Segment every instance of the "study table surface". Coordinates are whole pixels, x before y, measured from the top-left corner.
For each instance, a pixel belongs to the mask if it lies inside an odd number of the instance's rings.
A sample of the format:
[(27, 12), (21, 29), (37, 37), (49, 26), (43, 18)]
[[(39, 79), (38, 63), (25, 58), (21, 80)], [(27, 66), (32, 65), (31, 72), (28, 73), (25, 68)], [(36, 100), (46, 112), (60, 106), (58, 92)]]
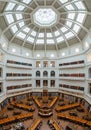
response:
[(69, 120), (83, 124), (85, 124), (91, 127), (91, 121), (87, 121), (87, 120), (81, 118), (68, 115), (62, 113), (58, 113), (57, 116), (59, 118), (69, 119)]
[(81, 104), (77, 103), (72, 104), (63, 106), (58, 106), (54, 109), (58, 112), (64, 110), (70, 109), (76, 107), (77, 107)]
[(32, 110), (30, 109), (35, 110), (34, 106), (30, 106), (23, 104), (19, 104), (12, 102), (12, 105), (17, 107), (22, 108), (28, 110)]
[(38, 119), (35, 120), (31, 127), (31, 128), (28, 129), (30, 130), (35, 130), (39, 124), (42, 120), (38, 118)]
[(54, 122), (52, 124), (56, 130), (60, 130), (60, 128), (54, 119), (52, 117), (51, 121)]
[(0, 120), (0, 125), (14, 121), (17, 119), (20, 119), (18, 120), (30, 117), (31, 117), (32, 119), (33, 115), (32, 113), (28, 113), (26, 114), (22, 114), (15, 116), (13, 116), (3, 119)]

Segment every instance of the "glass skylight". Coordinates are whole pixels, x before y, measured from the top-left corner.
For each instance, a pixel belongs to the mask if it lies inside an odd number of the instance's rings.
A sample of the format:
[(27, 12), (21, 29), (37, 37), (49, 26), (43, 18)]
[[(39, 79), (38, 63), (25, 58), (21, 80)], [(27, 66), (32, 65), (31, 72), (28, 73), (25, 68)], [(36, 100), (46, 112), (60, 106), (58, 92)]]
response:
[(42, 26), (48, 26), (53, 25), (56, 21), (57, 20), (57, 16), (55, 12), (50, 8), (42, 8), (44, 9), (40, 8), (42, 9), (38, 9), (35, 13), (33, 17), (34, 17), (34, 22), (39, 25)]
[(22, 1), (26, 4), (29, 4), (32, 0), (24, 0)]
[(44, 39), (37, 39), (36, 45), (37, 44), (44, 44)]
[(65, 34), (65, 36), (67, 39), (70, 38), (74, 37), (74, 34), (71, 32), (67, 32), (69, 33)]
[(13, 10), (16, 4), (14, 3), (8, 3), (8, 4), (5, 10), (7, 11), (12, 10)]
[(76, 8), (84, 10), (86, 9), (83, 3), (84, 2), (79, 1), (74, 4), (78, 7)]
[(77, 17), (77, 21), (80, 23), (83, 23), (84, 19), (86, 15), (87, 14), (79, 13)]
[(24, 26), (24, 22), (23, 21), (19, 23), (19, 26), (20, 28)]
[(30, 31), (30, 28), (26, 27), (22, 30), (27, 33)]
[(72, 4), (68, 4), (70, 5), (65, 6), (67, 10), (75, 10)]
[(65, 3), (69, 0), (58, 0), (62, 3)]
[(59, 43), (65, 40), (64, 39), (62, 36), (57, 38), (57, 43)]
[[(81, 0), (58, 0), (56, 1), (59, 6), (59, 9), (54, 8), (54, 5), (52, 8), (52, 5), (48, 6), (42, 5), (43, 6), (39, 7), (35, 0), (21, 0), (16, 2), (12, 0), (10, 2), (6, 0), (5, 3), (6, 1), (4, 12), (2, 12), (1, 16), (6, 16), (4, 17), (6, 21), (6, 22), (9, 27), (5, 29), (5, 31), (10, 30), (13, 36), (13, 38), (18, 37), (16, 38), (23, 39), (24, 43), (29, 43), (33, 45), (34, 44), (47, 44), (45, 45), (52, 44), (58, 44), (58, 49), (60, 45), (64, 43), (71, 38), (76, 37), (80, 39), (80, 35), (75, 35), (78, 34), (80, 32), (81, 28), (83, 25), (84, 27), (83, 22), (85, 22), (86, 16), (88, 15), (90, 16), (84, 2)], [(61, 10), (61, 5), (64, 11), (61, 13), (60, 8)], [(36, 8), (32, 8), (35, 6), (31, 6), (35, 4), (36, 3)], [(86, 27), (84, 28), (82, 28), (83, 30), (87, 27), (87, 29), (88, 29), (87, 24)], [(45, 3), (45, 0), (43, 0), (43, 3)], [(88, 24), (87, 22), (85, 23)]]
[(16, 10), (23, 11), (25, 7), (26, 6), (20, 5), (16, 8)]
[(31, 35), (35, 37), (37, 33), (38, 32), (33, 31), (32, 30)]
[(65, 32), (68, 30), (66, 27), (62, 27), (60, 30), (64, 33)]
[(79, 32), (80, 28), (80, 26), (76, 24), (73, 26), (73, 30), (77, 33)]
[(47, 33), (47, 38), (52, 38), (52, 36), (53, 38), (52, 33)]
[(72, 26), (72, 22), (67, 21), (66, 24), (67, 26), (71, 27)]
[(13, 15), (12, 14), (8, 14), (7, 13), (6, 18), (9, 24), (13, 23), (14, 21)]
[(54, 44), (55, 43), (53, 39), (47, 39), (47, 44)]
[(26, 36), (27, 35), (21, 32), (20, 31), (17, 35), (17, 37), (24, 39)]
[(27, 42), (28, 40), (31, 44), (32, 43), (34, 42), (34, 38), (29, 36), (27, 39)]
[(23, 18), (22, 14), (14, 14), (16, 15), (16, 19), (19, 20)]
[(15, 33), (19, 30), (18, 29), (16, 25), (15, 25), (11, 27), (12, 32)]
[(69, 13), (68, 16), (69, 19), (74, 19), (75, 17), (75, 13)]
[(54, 33), (56, 37), (60, 35), (59, 31), (55, 31)]
[(45, 37), (44, 36), (44, 33), (39, 33), (38, 37), (41, 38)]

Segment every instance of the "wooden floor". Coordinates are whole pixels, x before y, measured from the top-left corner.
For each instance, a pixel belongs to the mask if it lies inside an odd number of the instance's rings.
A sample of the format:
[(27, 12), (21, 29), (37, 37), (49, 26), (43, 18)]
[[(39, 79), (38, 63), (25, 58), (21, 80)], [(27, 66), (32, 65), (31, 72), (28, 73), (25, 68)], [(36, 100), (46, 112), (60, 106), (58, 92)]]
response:
[[(55, 105), (54, 109), (53, 110), (53, 114), (52, 119), (53, 117), (55, 120), (59, 125), (61, 129), (61, 130), (65, 130), (65, 129), (67, 125), (71, 127), (72, 129), (73, 130), (91, 130), (90, 128), (84, 127), (80, 125), (73, 123), (69, 121), (66, 121), (61, 119), (57, 119), (57, 111), (56, 113), (55, 108), (58, 104), (58, 101)], [(26, 120), (23, 122), (25, 126), (25, 130), (28, 128), (30, 128), (34, 122), (34, 120), (38, 119), (36, 118), (41, 118), (43, 123), (42, 124), (41, 128), (39, 129), (42, 130), (50, 130), (50, 128), (48, 124), (47, 125), (48, 119), (49, 119), (52, 117), (45, 118), (39, 117), (38, 113), (38, 109), (37, 105), (33, 102), (34, 108), (35, 106), (35, 111), (31, 113), (33, 113), (33, 119)], [(12, 116), (13, 111), (10, 111), (6, 109), (5, 112), (9, 117)], [(8, 126), (12, 126), (15, 124), (11, 123), (13, 124), (5, 125), (7, 126), (3, 125), (3, 130), (4, 130), (4, 128)], [(85, 115), (85, 111), (84, 113), (79, 113), (78, 112), (79, 116), (83, 117), (81, 116)], [(68, 111), (72, 111), (70, 110), (68, 110), (61, 113), (69, 114), (68, 113), (70, 112)], [(28, 111), (22, 110), (21, 111), (21, 113), (25, 114), (23, 113), (28, 113)], [(19, 110), (21, 109), (16, 108), (18, 110)], [(73, 109), (72, 110), (76, 110), (75, 108)]]

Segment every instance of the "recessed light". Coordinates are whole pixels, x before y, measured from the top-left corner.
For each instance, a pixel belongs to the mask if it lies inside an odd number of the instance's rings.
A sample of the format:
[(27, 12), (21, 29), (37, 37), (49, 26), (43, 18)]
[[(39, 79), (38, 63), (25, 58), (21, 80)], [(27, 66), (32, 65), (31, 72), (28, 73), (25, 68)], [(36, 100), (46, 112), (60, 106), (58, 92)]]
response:
[(89, 45), (86, 41), (85, 46), (87, 49), (89, 46)]
[(15, 53), (16, 51), (15, 47), (14, 49), (13, 47), (12, 52)]
[(51, 57), (54, 57), (54, 54), (51, 54)]
[(62, 56), (65, 56), (65, 53), (63, 51)]
[(40, 54), (37, 54), (37, 57), (40, 57)]
[(76, 48), (75, 51), (76, 52), (78, 53), (79, 52), (79, 48)]
[(29, 56), (29, 53), (26, 53), (26, 56)]
[(5, 42), (4, 44), (3, 42), (2, 47), (5, 48), (6, 46)]

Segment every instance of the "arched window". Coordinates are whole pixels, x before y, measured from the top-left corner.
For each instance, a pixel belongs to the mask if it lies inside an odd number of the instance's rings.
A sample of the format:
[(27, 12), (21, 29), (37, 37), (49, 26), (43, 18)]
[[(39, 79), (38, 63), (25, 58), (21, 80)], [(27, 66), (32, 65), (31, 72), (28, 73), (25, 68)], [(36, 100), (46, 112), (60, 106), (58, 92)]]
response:
[(51, 77), (55, 77), (55, 71), (51, 71)]
[(40, 71), (37, 71), (36, 73), (36, 77), (40, 77)]
[(48, 76), (48, 72), (46, 71), (44, 71), (43, 74), (44, 77), (47, 77)]

